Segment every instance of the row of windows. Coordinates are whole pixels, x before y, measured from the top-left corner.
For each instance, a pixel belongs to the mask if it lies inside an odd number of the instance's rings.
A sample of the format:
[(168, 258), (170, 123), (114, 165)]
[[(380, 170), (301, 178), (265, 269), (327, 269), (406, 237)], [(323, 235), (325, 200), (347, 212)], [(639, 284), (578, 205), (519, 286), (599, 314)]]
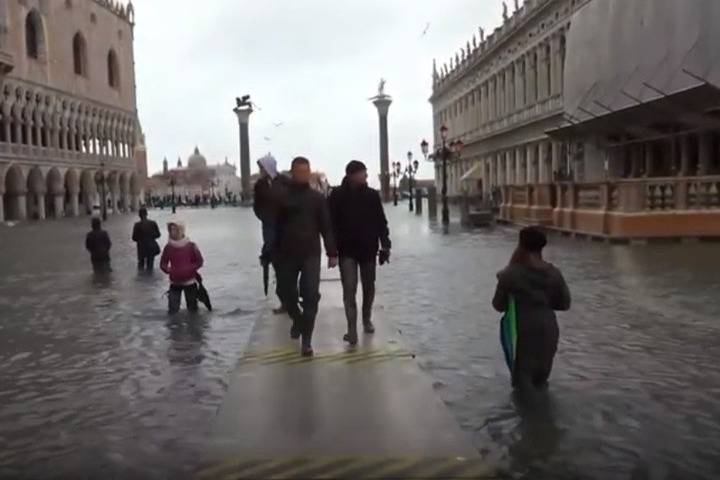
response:
[[(37, 10), (33, 9), (28, 14), (26, 18), (25, 26), (26, 53), (29, 58), (37, 60), (43, 58), (46, 54), (46, 45), (43, 22), (41, 15)], [(85, 38), (81, 32), (77, 32), (74, 36), (72, 41), (73, 61), (74, 73), (79, 76), (88, 77), (88, 72), (87, 45)], [(110, 87), (116, 89), (120, 89), (119, 66), (117, 55), (113, 49), (109, 49), (106, 60), (107, 66), (107, 82)]]
[[(506, 69), (509, 74), (506, 78), (505, 71), (500, 72), (482, 85), (487, 91), (490, 110), (489, 114), (495, 117), (500, 113), (510, 113), (505, 110), (518, 108), (539, 97), (540, 89), (541, 72), (538, 66), (540, 62), (536, 52), (530, 60), (530, 72), (534, 81), (526, 85), (525, 80), (526, 69), (524, 63), (519, 62), (517, 76), (524, 77), (519, 90), (520, 98), (515, 98), (516, 73), (514, 68)], [(481, 98), (481, 87), (474, 91), (469, 93), (439, 113), (441, 122), (446, 122), (460, 115), (469, 108), (480, 102)], [(544, 69), (546, 94), (551, 95), (558, 87), (552, 84), (551, 62), (547, 59), (548, 65)], [(565, 40), (563, 36), (560, 47), (560, 76), (558, 80), (562, 82), (565, 58)], [(545, 58), (549, 59), (551, 54), (549, 45), (545, 45)], [(494, 93), (494, 98), (490, 98), (491, 93)]]

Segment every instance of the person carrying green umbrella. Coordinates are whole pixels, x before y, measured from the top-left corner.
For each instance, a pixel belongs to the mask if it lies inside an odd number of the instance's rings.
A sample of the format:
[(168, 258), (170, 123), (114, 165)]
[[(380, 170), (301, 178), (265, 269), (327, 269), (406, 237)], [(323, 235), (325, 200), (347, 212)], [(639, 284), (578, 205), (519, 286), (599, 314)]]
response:
[(569, 311), (571, 301), (569, 289), (559, 269), (543, 260), (542, 251), (547, 244), (547, 238), (541, 229), (536, 227), (528, 227), (521, 230), (519, 237), (519, 243), (507, 267), (497, 274), (498, 283), (492, 303), (496, 310), (505, 314), (501, 323), (501, 340), (507, 363), (511, 371), (513, 387), (523, 390), (535, 388), (545, 388), (552, 369), (553, 361), (557, 348), (559, 332), (555, 311)]

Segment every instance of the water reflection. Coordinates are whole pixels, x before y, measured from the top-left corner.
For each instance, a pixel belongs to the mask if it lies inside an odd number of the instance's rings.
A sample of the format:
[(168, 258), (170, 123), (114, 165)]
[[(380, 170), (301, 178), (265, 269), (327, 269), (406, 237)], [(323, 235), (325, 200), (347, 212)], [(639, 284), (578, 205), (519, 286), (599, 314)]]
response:
[(170, 317), (166, 324), (168, 331), (168, 358), (171, 364), (196, 365), (200, 364), (204, 358), (203, 352), (205, 333), (209, 325), (208, 319), (201, 314), (177, 314)]
[(546, 478), (557, 478), (557, 476), (549, 477), (544, 467), (554, 455), (561, 441), (563, 434), (557, 424), (556, 405), (552, 394), (548, 391), (515, 390), (512, 395), (512, 403), (518, 419), (515, 435), (517, 439), (509, 447), (509, 454), (511, 458), (511, 471), (527, 473), (528, 478), (539, 479), (544, 474)]

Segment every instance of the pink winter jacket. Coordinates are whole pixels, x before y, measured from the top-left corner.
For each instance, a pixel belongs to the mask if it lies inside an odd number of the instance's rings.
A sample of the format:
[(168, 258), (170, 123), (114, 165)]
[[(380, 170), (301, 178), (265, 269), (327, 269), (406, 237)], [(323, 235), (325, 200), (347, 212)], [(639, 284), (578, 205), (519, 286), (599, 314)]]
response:
[(180, 285), (186, 285), (194, 283), (198, 271), (203, 265), (204, 260), (199, 250), (195, 244), (187, 239), (177, 241), (171, 239), (164, 248), (161, 256), (160, 265), (161, 270), (169, 275), (171, 284)]

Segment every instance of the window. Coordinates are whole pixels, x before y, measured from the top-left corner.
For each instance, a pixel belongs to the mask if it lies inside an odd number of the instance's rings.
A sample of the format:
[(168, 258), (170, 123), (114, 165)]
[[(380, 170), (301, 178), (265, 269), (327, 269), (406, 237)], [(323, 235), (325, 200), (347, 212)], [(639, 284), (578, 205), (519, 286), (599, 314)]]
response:
[(33, 9), (27, 15), (25, 24), (26, 50), (27, 56), (34, 59), (39, 59), (43, 46), (43, 28), (41, 16), (38, 11)]
[(116, 53), (112, 49), (108, 52), (107, 61), (108, 83), (110, 87), (115, 89), (119, 89), (119, 74), (118, 61)]
[(74, 69), (76, 75), (83, 76), (87, 76), (87, 62), (86, 43), (82, 34), (79, 32), (75, 34), (73, 41), (73, 47)]

